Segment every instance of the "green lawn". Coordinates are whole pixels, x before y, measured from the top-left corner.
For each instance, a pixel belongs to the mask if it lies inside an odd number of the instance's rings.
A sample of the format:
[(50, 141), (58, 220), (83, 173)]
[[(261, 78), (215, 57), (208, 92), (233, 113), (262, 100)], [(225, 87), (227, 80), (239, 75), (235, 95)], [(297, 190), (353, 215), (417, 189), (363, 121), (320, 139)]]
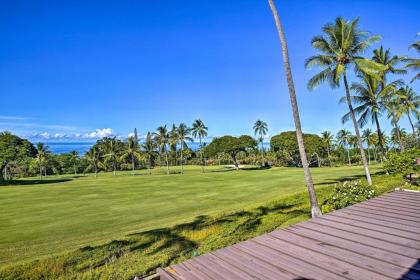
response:
[[(259, 204), (305, 190), (302, 170), (294, 168), (274, 168), (266, 170), (252, 170), (227, 171), (219, 167), (209, 167), (206, 174), (200, 173), (200, 167), (186, 167), (185, 174), (162, 175), (163, 170), (155, 169), (153, 175), (147, 175), (147, 170), (137, 171), (136, 176), (130, 176), (128, 172), (121, 172), (115, 177), (110, 174), (101, 173), (96, 180), (92, 175), (75, 178), (71, 176), (51, 177), (39, 184), (36, 179), (22, 180), (17, 184), (0, 187), (0, 266), (76, 249), (82, 246), (96, 244), (118, 238), (132, 232), (139, 232), (161, 227), (166, 227), (192, 220), (195, 216), (228, 212)], [(320, 185), (334, 182), (345, 177), (364, 174), (361, 167), (313, 168), (315, 184)]]

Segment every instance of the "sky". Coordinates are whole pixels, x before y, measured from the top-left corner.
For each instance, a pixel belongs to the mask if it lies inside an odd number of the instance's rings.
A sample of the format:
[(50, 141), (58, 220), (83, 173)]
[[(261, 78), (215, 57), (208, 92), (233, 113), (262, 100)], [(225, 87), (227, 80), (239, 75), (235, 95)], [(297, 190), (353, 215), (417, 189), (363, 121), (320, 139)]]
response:
[[(136, 127), (141, 135), (154, 130), (160, 125), (184, 122), (189, 125), (199, 117), (209, 127), (209, 136), (252, 134), (253, 123), (260, 118), (268, 123), (270, 136), (294, 128), (290, 102), (284, 73), (280, 46), (273, 19), (267, 1), (259, 0), (223, 1), (219, 0), (147, 1), (10, 1), (0, 0), (0, 131), (7, 130), (24, 137), (46, 139), (83, 140), (112, 135), (125, 137)], [(345, 104), (338, 104), (339, 99), (344, 93), (343, 89), (332, 90), (327, 86), (321, 86), (311, 92), (306, 87), (307, 81), (318, 71), (304, 69), (304, 60), (315, 53), (310, 44), (311, 37), (321, 34), (321, 26), (339, 16), (349, 19), (360, 17), (360, 28), (381, 35), (383, 39), (372, 48), (382, 45), (394, 54), (415, 56), (407, 47), (416, 40), (416, 35), (420, 30), (420, 1), (366, 0), (341, 1), (317, 0), (276, 0), (286, 36), (304, 133), (319, 133), (326, 130), (335, 132), (344, 127), (353, 131), (350, 123), (343, 126), (341, 119), (347, 108)], [(383, 116), (381, 123), (387, 133), (392, 129), (388, 120)], [(404, 119), (400, 124), (410, 132), (408, 121)], [(420, 93), (420, 82), (411, 84)], [(372, 56), (370, 49), (365, 56)]]

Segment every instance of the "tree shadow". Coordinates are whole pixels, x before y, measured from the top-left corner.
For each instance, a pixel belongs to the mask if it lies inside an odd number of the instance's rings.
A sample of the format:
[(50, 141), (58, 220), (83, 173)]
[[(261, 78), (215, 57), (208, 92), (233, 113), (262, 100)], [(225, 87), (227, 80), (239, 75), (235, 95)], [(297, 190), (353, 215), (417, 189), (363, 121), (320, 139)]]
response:
[(68, 178), (52, 179), (42, 179), (44, 180), (38, 179), (34, 179), (26, 180), (28, 179), (23, 179), (8, 181), (0, 183), (0, 186), (15, 186), (34, 185), (39, 185), (48, 184), (61, 183), (71, 181), (73, 180), (73, 177), (66, 177)]

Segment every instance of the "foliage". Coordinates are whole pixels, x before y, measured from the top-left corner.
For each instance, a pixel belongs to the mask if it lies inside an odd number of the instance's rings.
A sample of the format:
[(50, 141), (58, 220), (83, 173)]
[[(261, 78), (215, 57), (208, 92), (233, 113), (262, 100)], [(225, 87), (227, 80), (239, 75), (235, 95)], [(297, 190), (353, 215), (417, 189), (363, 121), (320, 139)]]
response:
[(325, 213), (343, 208), (353, 204), (367, 200), (377, 195), (377, 191), (374, 187), (361, 183), (361, 181), (345, 181), (345, 182), (335, 185), (328, 197), (324, 202), (322, 206), (322, 212)]
[(420, 157), (420, 149), (411, 149), (402, 153), (398, 153), (394, 152), (388, 154), (388, 157), (384, 164), (384, 169), (390, 174), (402, 174), (403, 176), (407, 176), (411, 178), (412, 175), (420, 171), (419, 165), (417, 165), (416, 159)]
[[(270, 147), (272, 151), (277, 153), (280, 159), (284, 161), (288, 166), (296, 166), (298, 167), (302, 165), (301, 163), (298, 145), (296, 136), (296, 132), (292, 131), (286, 131), (272, 137), (270, 141)], [(306, 151), (309, 156), (315, 153), (321, 156), (326, 155), (326, 148), (323, 141), (318, 135), (314, 134), (303, 134), (303, 137)], [(311, 165), (317, 166), (317, 164), (313, 164)]]

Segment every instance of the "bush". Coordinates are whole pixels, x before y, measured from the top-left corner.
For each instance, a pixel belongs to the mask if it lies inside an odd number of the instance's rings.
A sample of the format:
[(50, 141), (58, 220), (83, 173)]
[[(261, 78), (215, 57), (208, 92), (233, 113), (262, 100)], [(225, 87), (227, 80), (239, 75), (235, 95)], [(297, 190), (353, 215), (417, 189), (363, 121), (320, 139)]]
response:
[(332, 192), (324, 202), (322, 206), (322, 212), (326, 213), (343, 208), (347, 206), (367, 200), (377, 195), (377, 192), (375, 188), (367, 185), (362, 184), (360, 181), (348, 181), (335, 185), (335, 186)]
[(415, 159), (420, 158), (420, 149), (411, 149), (401, 153), (394, 152), (388, 154), (387, 157), (388, 157), (384, 164), (384, 168), (387, 173), (392, 174), (401, 174), (405, 177), (409, 177), (411, 180), (412, 175), (419, 172), (419, 164), (418, 166)]

